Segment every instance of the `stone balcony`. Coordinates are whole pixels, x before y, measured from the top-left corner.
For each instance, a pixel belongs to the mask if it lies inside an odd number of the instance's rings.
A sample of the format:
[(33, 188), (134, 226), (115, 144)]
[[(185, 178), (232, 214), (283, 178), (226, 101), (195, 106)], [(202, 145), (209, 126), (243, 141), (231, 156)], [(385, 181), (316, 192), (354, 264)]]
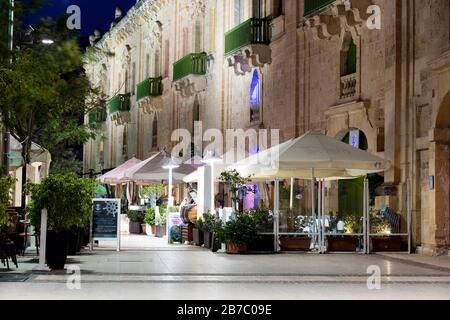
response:
[(335, 36), (340, 37), (343, 32), (347, 31), (352, 33), (353, 38), (360, 36), (363, 25), (370, 15), (367, 12), (368, 7), (372, 4), (370, 0), (346, 1), (348, 0), (306, 0), (305, 5), (304, 24), (303, 29), (310, 32), (313, 38), (317, 40), (330, 39)]
[(131, 106), (130, 97), (130, 93), (126, 94), (119, 94), (112, 98), (109, 103), (109, 112), (111, 121), (118, 125), (123, 125), (130, 122), (131, 118), (130, 112)]
[(251, 18), (232, 29), (225, 34), (225, 55), (229, 67), (233, 67), (236, 74), (239, 75), (243, 75), (251, 71), (255, 67), (261, 67), (272, 62), (271, 55), (270, 41), (271, 41), (271, 19), (261, 19)]
[(342, 76), (340, 82), (340, 99), (348, 99), (356, 97), (358, 92), (358, 82), (357, 75), (358, 74), (354, 73), (353, 74)]
[(138, 106), (142, 109), (144, 113), (149, 114), (154, 112), (161, 111), (163, 107), (163, 98), (162, 100), (163, 88), (162, 77), (152, 77), (154, 78), (149, 78), (143, 81), (137, 85), (137, 102)]
[(207, 54), (203, 52), (204, 53), (191, 53), (176, 62), (173, 69), (173, 82), (176, 91), (180, 92), (182, 97), (190, 97), (205, 90), (207, 85), (206, 73), (207, 69)]

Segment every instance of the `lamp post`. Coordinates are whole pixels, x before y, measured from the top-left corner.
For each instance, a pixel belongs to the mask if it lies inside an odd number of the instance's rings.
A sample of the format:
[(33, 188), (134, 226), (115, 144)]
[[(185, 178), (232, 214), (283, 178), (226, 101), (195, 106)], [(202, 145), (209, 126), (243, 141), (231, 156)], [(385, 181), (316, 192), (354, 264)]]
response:
[(164, 169), (169, 170), (168, 187), (168, 207), (173, 207), (174, 203), (173, 194), (172, 196), (173, 180), (173, 169), (175, 169), (179, 167), (179, 162), (174, 159), (175, 158), (170, 157), (165, 163), (162, 167)]
[(210, 208), (208, 208), (212, 213), (215, 209), (215, 192), (214, 188), (215, 184), (214, 169), (214, 164), (222, 162), (223, 160), (215, 151), (211, 150), (206, 153), (206, 154), (202, 161), (204, 163), (210, 167), (210, 172), (211, 170), (210, 176), (208, 180), (210, 180), (210, 189), (208, 193), (209, 194), (210, 204), (209, 202)]
[[(9, 165), (10, 143), (9, 117), (10, 119), (9, 112), (6, 114), (4, 114), (3, 125), (4, 125), (3, 148), (3, 173), (6, 177), (9, 173)], [(13, 61), (12, 58), (13, 43), (14, 29), (14, 0), (9, 0), (9, 9), (8, 32), (8, 48), (10, 56), (9, 62), (11, 66)]]

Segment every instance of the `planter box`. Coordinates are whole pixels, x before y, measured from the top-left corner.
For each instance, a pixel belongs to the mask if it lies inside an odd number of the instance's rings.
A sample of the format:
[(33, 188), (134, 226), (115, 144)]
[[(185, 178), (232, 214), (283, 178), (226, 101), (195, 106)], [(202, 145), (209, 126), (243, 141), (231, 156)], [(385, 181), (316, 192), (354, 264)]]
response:
[(258, 238), (252, 241), (248, 244), (248, 251), (251, 252), (274, 252), (274, 236), (272, 235), (259, 235)]
[(354, 236), (328, 236), (327, 239), (327, 251), (334, 252), (355, 252), (357, 248), (357, 246), (358, 238)]
[(161, 238), (165, 236), (166, 234), (166, 225), (160, 225), (156, 226), (156, 237), (160, 237)]
[(311, 239), (312, 238), (306, 237), (287, 237), (283, 236), (281, 237), (280, 238), (280, 245), (281, 251), (310, 251)]
[(391, 237), (372, 237), (371, 240), (370, 245), (372, 253), (373, 252), (397, 252), (401, 251), (401, 244), (402, 244), (400, 236), (393, 236)]
[(203, 232), (196, 228), (193, 228), (192, 230), (193, 242), (195, 245), (200, 246), (204, 243), (204, 237), (203, 239), (204, 234)]
[(247, 244), (235, 245), (237, 244), (232, 243), (228, 243), (226, 246), (226, 250), (227, 254), (244, 254), (248, 252), (248, 249)]
[(205, 248), (212, 249), (213, 245), (213, 233), (205, 231), (203, 232), (204, 246)]
[(156, 233), (156, 226), (154, 225), (148, 225), (147, 223), (146, 227), (145, 231), (146, 231), (145, 233), (150, 236), (155, 235)]
[(140, 234), (141, 232), (141, 224), (138, 222), (134, 222), (130, 221), (129, 224), (129, 233), (132, 234)]

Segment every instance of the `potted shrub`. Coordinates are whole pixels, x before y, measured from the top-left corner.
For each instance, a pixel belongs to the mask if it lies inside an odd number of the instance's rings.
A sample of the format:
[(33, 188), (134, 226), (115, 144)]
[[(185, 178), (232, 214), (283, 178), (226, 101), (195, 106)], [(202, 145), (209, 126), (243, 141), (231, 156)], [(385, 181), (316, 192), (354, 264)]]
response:
[(240, 175), (236, 170), (228, 170), (230, 171), (225, 171), (220, 174), (218, 180), (228, 186), (230, 189), (231, 198), (233, 206), (233, 210), (242, 211), (240, 204), (240, 194), (247, 194), (247, 183), (251, 181), (250, 176), (245, 178)]
[(204, 213), (202, 217), (203, 223), (203, 237), (204, 247), (210, 249), (214, 249), (214, 234), (220, 226), (221, 225), (221, 221), (217, 218), (215, 214), (208, 213)]
[(358, 245), (358, 236), (352, 234), (361, 233), (362, 223), (361, 218), (355, 215), (349, 215), (344, 218), (344, 228), (345, 234), (337, 235), (332, 235), (327, 237), (327, 251), (334, 252), (356, 252)]
[(391, 236), (391, 226), (388, 220), (383, 218), (378, 212), (370, 216), (370, 228), (371, 234), (375, 234), (377, 235), (370, 238), (370, 250), (373, 252), (396, 252), (401, 251), (402, 242), (400, 236)]
[[(311, 237), (307, 235), (301, 235), (297, 236), (280, 236), (280, 249), (283, 251), (310, 251), (311, 247)], [(308, 234), (313, 230), (314, 218), (309, 216), (299, 216), (295, 218), (292, 217), (293, 228), (299, 233)]]
[(166, 234), (167, 215), (167, 211), (168, 209), (161, 208), (160, 212), (159, 213), (159, 218), (156, 222), (156, 236), (159, 237), (164, 237)]
[(127, 214), (128, 217), (130, 221), (129, 224), (129, 232), (132, 234), (140, 234), (141, 232), (142, 224), (144, 224), (144, 215), (143, 213), (139, 211), (129, 210)]
[(147, 208), (145, 212), (144, 223), (145, 221), (146, 227), (146, 231), (147, 235), (155, 235), (156, 233), (156, 225), (155, 208)]
[(226, 244), (226, 249), (228, 254), (240, 254), (247, 253), (248, 249), (248, 244), (256, 238), (257, 234), (257, 229), (256, 220), (250, 215), (246, 213), (236, 213), (234, 217), (229, 221), (222, 225), (216, 232), (217, 237), (219, 241)]
[(193, 238), (193, 243), (198, 246), (199, 246), (203, 245), (204, 241), (204, 227), (203, 218), (201, 217), (197, 219), (194, 227), (192, 232)]
[(46, 208), (48, 213), (47, 228), (47, 240), (46, 253), (47, 265), (52, 269), (63, 269), (67, 258), (68, 240), (68, 231), (73, 227), (84, 228), (90, 218), (92, 206), (92, 195), (95, 189), (95, 183), (93, 180), (80, 178), (76, 175), (72, 173), (51, 174), (43, 180), (41, 184), (36, 184), (28, 183), (26, 187), (26, 192), (31, 195), (31, 202), (27, 209), (29, 213), (32, 224), (39, 229), (40, 223), (41, 210)]
[[(246, 213), (252, 216), (255, 220), (257, 231), (259, 233), (272, 233), (274, 225), (273, 216), (272, 212), (266, 208), (259, 208), (250, 210), (246, 211)], [(248, 251), (253, 252), (275, 252), (274, 242), (274, 238), (273, 234), (258, 234), (256, 238), (249, 243), (248, 244)]]

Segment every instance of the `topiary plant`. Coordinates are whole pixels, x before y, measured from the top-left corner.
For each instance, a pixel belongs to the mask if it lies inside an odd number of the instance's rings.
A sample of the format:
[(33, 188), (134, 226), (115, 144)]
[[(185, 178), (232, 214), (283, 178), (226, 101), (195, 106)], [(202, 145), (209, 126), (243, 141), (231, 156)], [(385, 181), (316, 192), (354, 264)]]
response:
[(145, 212), (144, 222), (149, 225), (156, 225), (156, 220), (155, 209), (153, 208), (147, 208)]
[(39, 184), (27, 183), (26, 188), (26, 193), (31, 195), (31, 203), (27, 209), (32, 223), (37, 229), (40, 225), (41, 210), (46, 208), (48, 212), (48, 230), (61, 231), (69, 230), (73, 227), (85, 227), (90, 218), (92, 206), (92, 197), (95, 190), (96, 181), (89, 179), (79, 178), (75, 173), (59, 173), (50, 175)]

